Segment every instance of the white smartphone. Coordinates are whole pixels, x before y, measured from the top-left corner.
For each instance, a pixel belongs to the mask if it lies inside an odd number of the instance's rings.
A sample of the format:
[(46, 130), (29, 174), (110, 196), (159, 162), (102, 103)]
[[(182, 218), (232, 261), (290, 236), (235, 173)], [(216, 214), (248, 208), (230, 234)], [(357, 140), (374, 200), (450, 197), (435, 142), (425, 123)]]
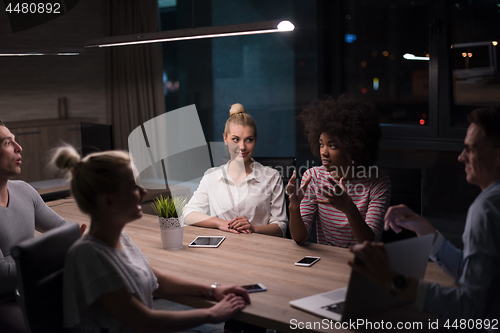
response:
[(217, 248), (222, 242), (225, 238), (224, 236), (197, 236), (189, 245), (189, 247), (206, 247)]
[(316, 263), (316, 262), (320, 260), (320, 257), (310, 256), (306, 256), (304, 257), (295, 263), (296, 266), (304, 266), (309, 267)]
[(257, 284), (243, 285), (242, 287), (246, 289), (248, 292), (249, 293), (265, 291), (268, 289), (263, 285), (259, 283)]

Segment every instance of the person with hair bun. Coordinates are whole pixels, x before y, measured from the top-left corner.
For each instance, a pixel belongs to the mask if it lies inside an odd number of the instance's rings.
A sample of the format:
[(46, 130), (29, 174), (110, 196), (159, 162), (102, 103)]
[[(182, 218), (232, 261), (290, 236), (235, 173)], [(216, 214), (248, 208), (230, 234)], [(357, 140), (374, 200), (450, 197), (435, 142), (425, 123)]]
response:
[[(133, 165), (127, 152), (118, 151), (92, 153), (81, 160), (74, 148), (67, 146), (56, 149), (51, 163), (61, 169), (71, 172), (71, 190), (79, 208), (91, 218), (90, 230), (70, 248), (65, 261), (63, 291), (64, 325), (73, 332), (160, 332), (177, 331), (207, 323), (223, 322), (242, 309), (250, 302), (248, 294), (242, 287), (234, 285), (227, 286), (207, 285), (197, 283), (173, 276), (150, 267), (145, 257), (139, 249), (123, 231), (126, 224), (142, 217), (141, 202), (147, 191), (136, 185), (133, 174)], [(210, 308), (181, 311), (168, 311), (154, 310), (153, 296), (162, 297), (175, 294), (206, 296), (213, 297), (220, 302)]]
[(389, 177), (383, 173), (379, 173), (377, 167), (372, 165), (377, 161), (381, 131), (377, 113), (370, 105), (347, 97), (344, 95), (335, 100), (331, 97), (315, 101), (300, 114), (299, 119), (304, 123), (305, 129), (313, 154), (321, 158), (322, 166), (310, 168), (304, 173), (300, 189), (296, 184), (296, 173), (293, 174), (287, 186), (287, 191), (290, 195), (290, 232), (293, 239), (299, 244), (305, 243), (315, 222), (318, 243), (342, 247), (348, 247), (355, 244), (380, 239), (384, 224), (383, 219), (390, 202), (391, 184)]
[(232, 105), (229, 118), (226, 123), (223, 138), (231, 156), (230, 161), (219, 167), (208, 169), (185, 209), (185, 223), (201, 227), (216, 228), (224, 231), (236, 233), (259, 233), (277, 236), (285, 236), (287, 227), (287, 219), (282, 180), (281, 176), (277, 170), (264, 166), (252, 159), (257, 139), (257, 129), (254, 120), (245, 110), (242, 104), (237, 103)]

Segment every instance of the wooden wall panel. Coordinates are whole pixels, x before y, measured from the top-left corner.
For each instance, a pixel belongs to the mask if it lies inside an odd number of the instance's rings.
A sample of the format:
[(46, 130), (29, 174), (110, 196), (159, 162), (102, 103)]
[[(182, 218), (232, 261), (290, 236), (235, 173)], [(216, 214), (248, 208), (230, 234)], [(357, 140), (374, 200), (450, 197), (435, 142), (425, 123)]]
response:
[[(97, 119), (89, 118), (81, 118), (79, 119), (68, 119), (63, 121), (57, 120), (44, 120), (6, 123), (6, 125), (15, 136), (16, 141), (22, 146), (22, 158), (21, 175), (12, 179), (20, 179), (28, 182), (44, 180), (60, 177), (62, 175), (47, 167), (53, 149), (67, 143), (71, 145), (81, 152), (81, 137), (80, 122), (95, 122)], [(38, 122), (39, 126), (32, 126)]]
[[(88, 49), (84, 55), (72, 56), (4, 57), (0, 57), (0, 118), (8, 122), (35, 119), (52, 119), (58, 117), (58, 98), (66, 96), (69, 118), (86, 117), (98, 118), (99, 123), (106, 123), (105, 55), (105, 49)], [(15, 48), (82, 48), (86, 40), (107, 35), (106, 1), (98, 0), (80, 0), (76, 7), (61, 17), (36, 27), (12, 34), (6, 15), (0, 14), (0, 49)]]
[(25, 128), (12, 130), (12, 132), (15, 136), (17, 141), (23, 149), (22, 154), (21, 152), (22, 157), (21, 174), (15, 179), (21, 179), (28, 182), (45, 179), (42, 175), (42, 163), (40, 162), (45, 154), (49, 129), (48, 127), (29, 127)]

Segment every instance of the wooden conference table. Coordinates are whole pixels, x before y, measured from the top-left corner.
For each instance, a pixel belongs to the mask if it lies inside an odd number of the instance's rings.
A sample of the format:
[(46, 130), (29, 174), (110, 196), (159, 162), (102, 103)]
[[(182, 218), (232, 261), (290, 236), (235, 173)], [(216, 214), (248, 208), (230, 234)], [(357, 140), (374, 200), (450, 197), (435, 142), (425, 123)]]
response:
[[(161, 249), (161, 244), (157, 217), (145, 213), (143, 218), (126, 226), (125, 231), (146, 256), (152, 267), (200, 282), (210, 284), (214, 282), (239, 285), (261, 283), (267, 287), (267, 291), (251, 294), (252, 304), (234, 318), (235, 319), (284, 332), (297, 331), (295, 323), (320, 323), (321, 318), (291, 307), (288, 301), (347, 286), (350, 275), (350, 268), (346, 263), (354, 256), (346, 249), (314, 244), (299, 246), (292, 240), (257, 234), (234, 234), (211, 229), (188, 226), (184, 228), (183, 248), (169, 251)], [(66, 220), (89, 224), (89, 218), (79, 211), (73, 198), (48, 202), (49, 206)], [(373, 317), (373, 321), (378, 320), (409, 321), (418, 320), (427, 325), (429, 317), (418, 312), (409, 305), (398, 309), (391, 310)], [(198, 235), (221, 236), (227, 237), (219, 248), (189, 248), (188, 244)], [(425, 280), (451, 286), (453, 282), (433, 263), (429, 263)], [(206, 307), (214, 304), (205, 298), (183, 296), (170, 299), (176, 302), (195, 307)], [(311, 267), (298, 267), (293, 264), (305, 255), (318, 256), (322, 259)], [(329, 326), (327, 329), (320, 328), (315, 331), (331, 331)]]

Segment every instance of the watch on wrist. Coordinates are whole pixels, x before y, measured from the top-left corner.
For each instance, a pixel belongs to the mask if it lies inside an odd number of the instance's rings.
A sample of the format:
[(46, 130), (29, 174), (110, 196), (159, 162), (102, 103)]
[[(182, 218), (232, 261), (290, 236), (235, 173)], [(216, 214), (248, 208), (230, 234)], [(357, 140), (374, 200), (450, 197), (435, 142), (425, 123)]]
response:
[(401, 274), (397, 274), (392, 280), (391, 288), (390, 289), (390, 293), (393, 295), (399, 294), (403, 289), (405, 289), (408, 283), (408, 279), (406, 275)]
[(209, 291), (207, 296), (212, 299), (214, 298), (214, 294), (216, 287), (221, 285), (222, 284), (216, 282), (212, 284)]

